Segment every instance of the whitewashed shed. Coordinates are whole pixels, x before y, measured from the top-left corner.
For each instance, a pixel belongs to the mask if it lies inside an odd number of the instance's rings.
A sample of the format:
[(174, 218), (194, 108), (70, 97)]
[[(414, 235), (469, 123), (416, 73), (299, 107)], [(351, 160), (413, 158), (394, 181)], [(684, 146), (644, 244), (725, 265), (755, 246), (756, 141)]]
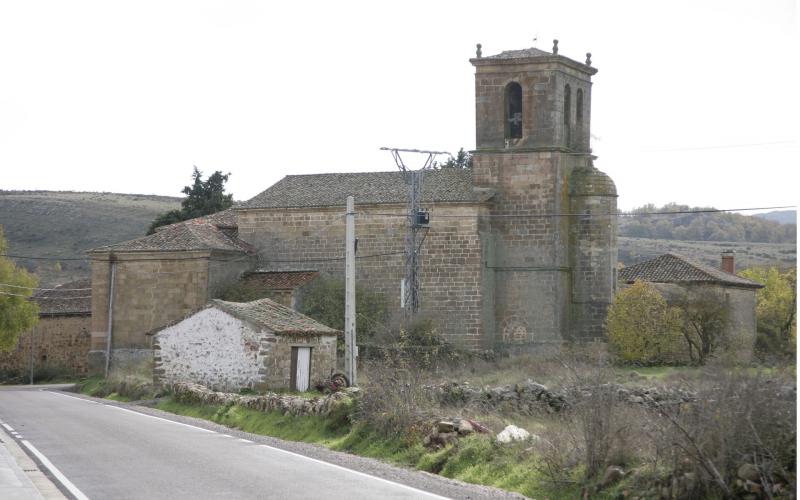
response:
[(341, 332), (326, 326), (290, 308), (268, 299), (262, 299), (253, 302), (239, 303), (216, 300), (178, 322), (156, 331), (154, 335), (154, 378), (157, 383), (194, 382), (219, 390), (262, 389), (285, 389), (307, 391), (316, 381), (326, 379), (336, 366), (336, 342)]

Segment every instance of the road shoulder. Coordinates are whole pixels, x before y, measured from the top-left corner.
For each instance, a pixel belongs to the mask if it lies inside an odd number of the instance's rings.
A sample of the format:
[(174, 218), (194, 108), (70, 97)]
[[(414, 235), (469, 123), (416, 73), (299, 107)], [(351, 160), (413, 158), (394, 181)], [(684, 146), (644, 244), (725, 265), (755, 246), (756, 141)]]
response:
[(31, 499), (62, 500), (66, 498), (57, 487), (6, 431), (0, 427), (0, 498), (7, 499)]

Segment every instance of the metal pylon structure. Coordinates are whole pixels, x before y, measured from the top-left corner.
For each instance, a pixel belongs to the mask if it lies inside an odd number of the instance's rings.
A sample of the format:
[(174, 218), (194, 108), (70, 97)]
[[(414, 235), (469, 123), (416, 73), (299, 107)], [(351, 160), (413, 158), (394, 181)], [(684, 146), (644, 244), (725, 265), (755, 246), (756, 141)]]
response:
[[(405, 240), (405, 276), (401, 288), (401, 305), (404, 311), (406, 318), (409, 322), (419, 310), (421, 303), (420, 275), (421, 267), (420, 249), (429, 228), (429, 219), (427, 211), (421, 207), (423, 190), (424, 172), (434, 167), (436, 156), (440, 154), (450, 154), (446, 152), (382, 147), (381, 150), (390, 151), (399, 169), (404, 175), (405, 181), (408, 186), (408, 196), (407, 207), (408, 227)], [(402, 158), (400, 153), (413, 153), (427, 155), (423, 166), (417, 170), (413, 170), (407, 167)]]

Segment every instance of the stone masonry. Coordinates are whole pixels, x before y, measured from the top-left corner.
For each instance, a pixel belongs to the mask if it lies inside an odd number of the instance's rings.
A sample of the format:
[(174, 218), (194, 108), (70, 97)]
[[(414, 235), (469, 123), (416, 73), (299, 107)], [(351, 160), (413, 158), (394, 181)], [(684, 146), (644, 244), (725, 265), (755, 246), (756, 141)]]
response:
[[(336, 365), (336, 346), (339, 333), (267, 299), (263, 299), (231, 308), (231, 303), (217, 301), (158, 331), (153, 337), (154, 359), (154, 381), (160, 385), (171, 385), (177, 383), (197, 383), (217, 390), (262, 389), (290, 389), (292, 356), (292, 347), (311, 347), (311, 383), (327, 379)], [(258, 304), (270, 304), (268, 308), (259, 309)]]

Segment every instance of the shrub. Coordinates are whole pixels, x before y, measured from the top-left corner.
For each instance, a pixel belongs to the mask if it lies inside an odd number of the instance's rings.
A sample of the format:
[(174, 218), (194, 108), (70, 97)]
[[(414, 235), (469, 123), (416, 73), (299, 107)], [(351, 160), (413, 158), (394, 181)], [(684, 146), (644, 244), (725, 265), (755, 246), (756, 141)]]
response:
[(381, 432), (391, 435), (413, 436), (425, 430), (437, 413), (438, 407), (431, 393), (424, 388), (423, 374), (420, 370), (410, 367), (407, 360), (400, 359), (390, 363), (379, 361), (373, 362), (369, 368), (369, 378), (357, 403), (357, 409), (354, 416), (356, 421), (365, 423)]
[(744, 277), (763, 284), (764, 288), (757, 291), (757, 328), (756, 349), (759, 356), (793, 356), (796, 350), (796, 333), (797, 329), (796, 318), (797, 296), (796, 267), (783, 273), (774, 267), (768, 268), (754, 268), (746, 269), (740, 273)]
[[(340, 330), (344, 330), (345, 303), (345, 281), (324, 274), (304, 288), (300, 301), (299, 311), (327, 326)], [(359, 339), (371, 339), (379, 330), (384, 329), (387, 315), (386, 300), (382, 294), (357, 286), (356, 291), (356, 329)]]
[(637, 282), (618, 293), (608, 310), (607, 325), (610, 346), (613, 354), (622, 362), (644, 364), (661, 364), (674, 361), (674, 354), (680, 350), (682, 342), (681, 328), (682, 324), (680, 310), (669, 306), (666, 301), (654, 287), (643, 282)]

